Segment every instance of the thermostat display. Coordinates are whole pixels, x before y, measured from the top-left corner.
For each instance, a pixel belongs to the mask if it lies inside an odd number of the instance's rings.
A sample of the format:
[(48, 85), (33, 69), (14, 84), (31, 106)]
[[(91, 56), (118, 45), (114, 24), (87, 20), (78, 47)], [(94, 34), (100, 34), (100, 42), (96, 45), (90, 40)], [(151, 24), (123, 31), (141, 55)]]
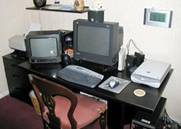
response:
[(166, 21), (166, 15), (163, 13), (158, 13), (152, 12), (150, 15), (150, 19), (151, 21), (164, 22)]
[(163, 27), (167, 27), (167, 28), (171, 27), (172, 11), (162, 10), (158, 10), (154, 9), (146, 8), (144, 14), (144, 24), (147, 25), (156, 26)]

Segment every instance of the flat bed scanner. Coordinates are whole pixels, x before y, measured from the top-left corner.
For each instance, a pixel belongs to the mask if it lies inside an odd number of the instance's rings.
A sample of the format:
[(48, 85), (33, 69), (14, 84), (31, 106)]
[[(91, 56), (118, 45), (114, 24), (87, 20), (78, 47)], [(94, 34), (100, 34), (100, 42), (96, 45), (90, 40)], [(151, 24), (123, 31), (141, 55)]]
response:
[(134, 82), (147, 85), (151, 87), (158, 88), (159, 88), (164, 79), (170, 70), (171, 68), (171, 64), (165, 63), (158, 61), (150, 60), (146, 60), (132, 73), (131, 78), (131, 80)]

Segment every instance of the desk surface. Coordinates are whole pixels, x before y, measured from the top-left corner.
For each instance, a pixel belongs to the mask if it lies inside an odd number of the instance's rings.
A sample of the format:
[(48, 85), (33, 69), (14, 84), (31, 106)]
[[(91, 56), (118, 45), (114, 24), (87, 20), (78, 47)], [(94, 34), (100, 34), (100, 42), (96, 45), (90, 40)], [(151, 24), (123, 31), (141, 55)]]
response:
[[(159, 101), (168, 81), (173, 70), (170, 71), (160, 87), (160, 88), (157, 89), (149, 87), (144, 85), (138, 84), (131, 82), (121, 93), (117, 94), (106, 91), (97, 87), (92, 89), (87, 87), (83, 87), (83, 86), (72, 83), (59, 78), (55, 77), (56, 73), (63, 67), (60, 64), (52, 66), (45, 68), (34, 68), (28, 63), (30, 62), (24, 62), (18, 65), (20, 66), (20, 67), (27, 70), (32, 73), (39, 75), (52, 80), (56, 82), (60, 83), (70, 88), (82, 91), (83, 92), (105, 99), (109, 101), (113, 101), (119, 103), (124, 103), (128, 104), (151, 111), (153, 112), (155, 109)], [(135, 93), (133, 93), (135, 89), (142, 89), (146, 91), (146, 95), (143, 97), (138, 97), (133, 94)], [(123, 72), (118, 72), (114, 74), (117, 75), (115, 76), (125, 79), (129, 79), (129, 77)]]

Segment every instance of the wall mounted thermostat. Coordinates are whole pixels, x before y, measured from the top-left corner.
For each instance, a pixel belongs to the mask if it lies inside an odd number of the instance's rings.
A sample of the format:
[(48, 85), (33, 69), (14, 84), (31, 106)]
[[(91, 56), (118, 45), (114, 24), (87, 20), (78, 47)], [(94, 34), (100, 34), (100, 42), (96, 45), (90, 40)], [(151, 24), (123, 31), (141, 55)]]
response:
[(172, 15), (172, 11), (170, 10), (160, 10), (152, 8), (145, 8), (144, 13), (144, 24), (147, 25), (156, 26), (170, 28), (171, 26)]

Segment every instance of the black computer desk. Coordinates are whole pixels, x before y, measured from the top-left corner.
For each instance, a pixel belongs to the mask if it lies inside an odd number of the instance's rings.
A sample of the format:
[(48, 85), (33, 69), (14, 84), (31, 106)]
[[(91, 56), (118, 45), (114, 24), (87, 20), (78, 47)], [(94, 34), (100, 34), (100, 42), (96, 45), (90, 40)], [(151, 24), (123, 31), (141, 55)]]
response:
[[(123, 128), (123, 125), (125, 122), (126, 117), (124, 116), (132, 115), (130, 111), (130, 108), (127, 112), (128, 107), (132, 107), (132, 109), (148, 111), (149, 112), (154, 112), (160, 100), (162, 93), (164, 90), (173, 70), (170, 71), (166, 77), (162, 84), (158, 89), (138, 84), (131, 82), (121, 93), (117, 94), (106, 91), (97, 87), (92, 89), (92, 88), (85, 87), (77, 84), (72, 83), (56, 77), (56, 73), (61, 69), (62, 69), (62, 65), (58, 64), (52, 65), (54, 66), (40, 68), (40, 67), (36, 68), (32, 67), (28, 61), (27, 61), (20, 64), (18, 66), (28, 71), (28, 73), (33, 73), (51, 80), (62, 84), (71, 89), (76, 91), (80, 91), (99, 97), (108, 101), (108, 124), (111, 129), (119, 129)], [(139, 97), (135, 96), (133, 92), (134, 92), (135, 89), (142, 89), (146, 91), (146, 95), (143, 97)], [(129, 76), (124, 72), (115, 72), (114, 75), (115, 76), (126, 79), (129, 79)]]

